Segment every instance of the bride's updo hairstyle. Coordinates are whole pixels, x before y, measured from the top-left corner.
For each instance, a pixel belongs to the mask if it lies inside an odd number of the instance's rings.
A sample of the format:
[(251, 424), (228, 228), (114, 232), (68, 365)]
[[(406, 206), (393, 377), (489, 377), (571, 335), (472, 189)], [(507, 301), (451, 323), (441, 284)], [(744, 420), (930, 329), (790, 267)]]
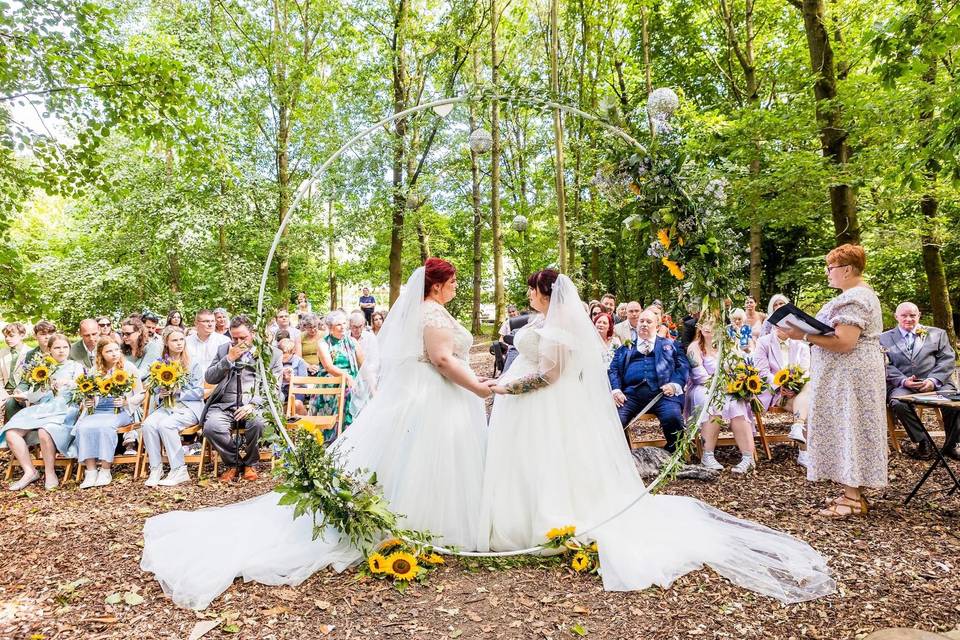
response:
[(557, 279), (559, 274), (556, 270), (550, 269), (545, 269), (532, 274), (527, 280), (527, 284), (529, 288), (534, 289), (549, 298), (552, 293), (553, 284)]
[(439, 258), (432, 257), (427, 259), (424, 265), (425, 269), (424, 280), (424, 296), (428, 296), (434, 284), (444, 284), (456, 274), (456, 269), (451, 263)]

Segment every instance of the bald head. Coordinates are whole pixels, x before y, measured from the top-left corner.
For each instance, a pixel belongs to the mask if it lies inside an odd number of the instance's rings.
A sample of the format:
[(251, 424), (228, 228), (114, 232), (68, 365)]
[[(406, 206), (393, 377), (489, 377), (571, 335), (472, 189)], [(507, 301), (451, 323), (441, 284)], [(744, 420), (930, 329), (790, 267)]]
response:
[(908, 332), (913, 332), (919, 322), (920, 314), (918, 307), (912, 302), (906, 301), (898, 305), (895, 313), (895, 317), (900, 328)]
[(79, 334), (87, 350), (91, 352), (95, 350), (100, 334), (100, 329), (96, 320), (92, 319), (85, 319), (80, 322), (79, 329)]
[(629, 301), (626, 306), (626, 317), (632, 327), (636, 327), (640, 315), (643, 309), (639, 302), (635, 301)]

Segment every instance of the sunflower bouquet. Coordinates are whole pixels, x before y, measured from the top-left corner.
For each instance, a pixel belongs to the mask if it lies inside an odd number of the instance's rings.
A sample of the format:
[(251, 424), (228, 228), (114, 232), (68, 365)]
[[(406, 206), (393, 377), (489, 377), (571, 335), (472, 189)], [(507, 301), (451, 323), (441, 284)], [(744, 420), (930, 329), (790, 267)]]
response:
[[(795, 394), (800, 392), (809, 380), (809, 376), (805, 370), (798, 365), (790, 365), (777, 372), (774, 377), (774, 386), (781, 390), (785, 389)], [(781, 395), (780, 403), (781, 407), (785, 404), (787, 399)]]
[(190, 375), (179, 361), (162, 358), (151, 365), (146, 385), (149, 389), (165, 389), (171, 392), (162, 398), (162, 407), (171, 408), (175, 405), (176, 399), (173, 392), (180, 391), (187, 383)]
[(98, 394), (97, 377), (85, 371), (75, 379), (75, 388), (73, 394), (73, 400), (80, 406), (80, 416), (85, 413), (85, 406), (84, 401), (95, 398)]
[(25, 381), (31, 391), (38, 391), (50, 389), (53, 375), (60, 365), (53, 357), (37, 352), (30, 361), (23, 366), (22, 380)]
[(769, 387), (760, 374), (759, 370), (749, 362), (739, 359), (727, 372), (726, 392), (728, 396), (750, 402), (752, 408), (759, 411), (761, 406), (757, 396)]
[[(123, 367), (121, 363), (115, 367), (113, 373), (109, 376), (101, 377), (96, 379), (96, 384), (98, 388), (98, 394), (102, 397), (108, 397), (119, 398), (124, 396), (132, 390), (134, 385), (134, 377)], [(120, 407), (114, 407), (114, 413), (120, 413)]]
[(565, 553), (571, 553), (570, 567), (577, 573), (598, 573), (600, 564), (599, 559), (598, 546), (595, 541), (585, 544), (576, 539), (576, 527), (572, 525), (550, 529), (546, 534), (547, 542), (543, 545), (547, 548), (560, 549)]
[(366, 566), (361, 570), (376, 579), (391, 579), (396, 587), (402, 591), (414, 580), (418, 581), (422, 580), (433, 570), (444, 563), (444, 558), (433, 550), (429, 545), (414, 545), (397, 538), (390, 538), (380, 543), (376, 548), (367, 558)]

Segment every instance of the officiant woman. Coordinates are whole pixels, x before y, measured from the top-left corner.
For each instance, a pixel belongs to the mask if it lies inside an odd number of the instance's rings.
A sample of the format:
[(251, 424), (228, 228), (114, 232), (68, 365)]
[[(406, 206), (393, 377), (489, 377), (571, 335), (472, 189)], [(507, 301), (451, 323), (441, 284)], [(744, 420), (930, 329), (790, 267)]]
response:
[(862, 492), (864, 487), (877, 488), (887, 485), (887, 449), (885, 419), (885, 366), (878, 339), (882, 329), (881, 307), (877, 295), (862, 279), (867, 257), (859, 245), (845, 244), (831, 251), (826, 258), (825, 273), (829, 286), (841, 290), (840, 294), (825, 304), (817, 315), (817, 319), (835, 329), (832, 335), (810, 335), (795, 327), (789, 330), (790, 337), (808, 342), (811, 346), (811, 397), (808, 418), (808, 481), (830, 480), (842, 486), (842, 494), (829, 501), (819, 514), (826, 517), (846, 517), (866, 514), (869, 506)]

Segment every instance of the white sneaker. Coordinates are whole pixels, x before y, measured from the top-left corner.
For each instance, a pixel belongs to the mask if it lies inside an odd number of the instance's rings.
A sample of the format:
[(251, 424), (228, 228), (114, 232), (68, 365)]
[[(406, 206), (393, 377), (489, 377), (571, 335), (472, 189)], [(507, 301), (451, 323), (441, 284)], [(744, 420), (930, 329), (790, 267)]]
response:
[(796, 422), (791, 425), (789, 436), (790, 439), (800, 443), (806, 443), (804, 435), (804, 424), (800, 422)]
[(175, 469), (171, 469), (168, 475), (164, 479), (159, 481), (159, 486), (175, 486), (189, 481), (190, 477), (186, 465), (182, 465)]
[(112, 475), (111, 470), (107, 469), (100, 469), (98, 473), (95, 486), (97, 487), (101, 487), (109, 485), (112, 481)]
[(809, 463), (809, 456), (808, 451), (803, 450), (798, 453), (797, 462), (800, 465), (804, 467), (808, 467)]
[(40, 474), (34, 469), (32, 474), (24, 474), (19, 481), (11, 484), (8, 488), (9, 491), (21, 491), (34, 482), (35, 482), (40, 478)]
[(723, 465), (718, 462), (715, 458), (714, 452), (704, 452), (703, 457), (702, 455), (701, 465), (708, 469), (719, 471), (723, 471), (724, 469)]
[(756, 465), (752, 456), (743, 456), (740, 462), (731, 469), (731, 472), (740, 475), (744, 475), (755, 468)]
[(80, 489), (88, 489), (97, 486), (99, 471), (96, 469), (92, 471), (85, 471), (83, 482), (79, 486)]
[(161, 481), (163, 474), (163, 470), (161, 466), (156, 468), (151, 468), (149, 475), (147, 479), (144, 484), (144, 486), (149, 487), (155, 487), (159, 485)]
[(131, 447), (127, 447), (124, 451), (123, 455), (126, 456), (135, 456), (137, 453), (136, 449)]

